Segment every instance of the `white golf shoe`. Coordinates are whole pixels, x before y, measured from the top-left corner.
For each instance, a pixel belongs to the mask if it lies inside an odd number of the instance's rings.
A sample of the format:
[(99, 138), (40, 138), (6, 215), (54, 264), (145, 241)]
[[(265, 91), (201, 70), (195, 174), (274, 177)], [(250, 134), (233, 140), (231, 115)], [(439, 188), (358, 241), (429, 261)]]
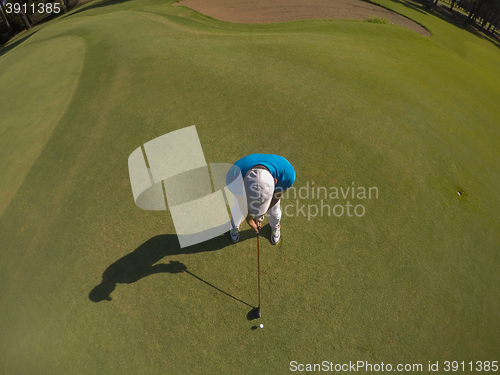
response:
[(240, 239), (239, 232), (238, 228), (233, 227), (233, 228), (229, 231), (230, 237), (233, 243), (237, 243), (239, 240)]
[(271, 240), (272, 245), (277, 245), (275, 244), (279, 243), (281, 237), (280, 230), (280, 225), (276, 226), (278, 227), (272, 229)]

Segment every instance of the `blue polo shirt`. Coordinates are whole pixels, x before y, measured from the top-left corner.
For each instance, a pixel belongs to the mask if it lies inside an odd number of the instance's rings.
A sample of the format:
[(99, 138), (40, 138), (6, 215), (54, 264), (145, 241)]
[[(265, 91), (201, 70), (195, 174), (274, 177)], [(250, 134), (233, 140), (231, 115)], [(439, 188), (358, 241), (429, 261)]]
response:
[[(240, 159), (233, 164), (241, 170), (242, 177), (244, 177), (249, 170), (256, 165), (262, 165), (268, 168), (273, 177), (277, 179), (277, 182), (275, 186), (275, 192), (280, 191), (285, 191), (294, 184), (296, 175), (293, 167), (288, 160), (281, 156), (272, 154), (251, 154)], [(237, 172), (237, 168), (231, 168), (226, 177), (226, 183), (228, 184), (233, 181)]]

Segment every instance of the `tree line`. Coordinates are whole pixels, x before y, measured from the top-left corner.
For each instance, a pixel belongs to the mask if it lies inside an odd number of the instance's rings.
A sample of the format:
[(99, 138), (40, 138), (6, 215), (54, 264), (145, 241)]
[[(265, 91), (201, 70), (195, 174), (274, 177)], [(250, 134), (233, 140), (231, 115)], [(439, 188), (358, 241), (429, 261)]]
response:
[(493, 32), (499, 27), (500, 21), (500, 0), (462, 0), (460, 6), (469, 13), (465, 25), (466, 27), (472, 23), (479, 23), (482, 28), (491, 32)]
[(69, 7), (69, 0), (62, 0), (62, 2), (51, 0), (0, 0), (0, 16), (1, 20), (0, 27), (0, 44), (4, 44), (14, 35), (24, 30), (29, 30), (34, 24), (39, 22), (43, 19), (53, 14), (59, 14)]
[[(463, 26), (467, 27), (471, 25), (478, 25), (483, 28), (483, 30), (492, 33), (499, 29), (500, 23), (500, 0), (450, 0), (450, 10), (453, 10), (454, 7), (458, 7), (466, 13), (466, 17)], [(438, 0), (427, 0), (423, 2), (430, 8), (438, 4)]]

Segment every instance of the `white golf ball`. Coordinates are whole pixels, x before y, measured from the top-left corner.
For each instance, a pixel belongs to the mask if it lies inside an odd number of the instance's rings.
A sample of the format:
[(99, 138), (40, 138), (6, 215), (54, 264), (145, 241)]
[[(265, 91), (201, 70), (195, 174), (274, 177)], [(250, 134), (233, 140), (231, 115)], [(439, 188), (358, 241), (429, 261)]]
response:
[(259, 327), (262, 328), (264, 327), (263, 324), (260, 324)]

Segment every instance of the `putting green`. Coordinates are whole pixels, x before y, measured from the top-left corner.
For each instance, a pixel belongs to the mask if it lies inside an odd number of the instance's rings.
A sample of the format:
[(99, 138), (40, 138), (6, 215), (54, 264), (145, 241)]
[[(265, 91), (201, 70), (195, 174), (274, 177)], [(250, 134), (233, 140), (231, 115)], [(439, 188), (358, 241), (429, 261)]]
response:
[(48, 140), (71, 100), (73, 92), (76, 88), (82, 67), (85, 49), (83, 39), (72, 36), (66, 36), (36, 43), (25, 42), (18, 48), (2, 57), (0, 64), (0, 85), (2, 89), (0, 93), (1, 132), (0, 145), (0, 173), (3, 177), (0, 183), (0, 215), (5, 209)]
[[(0, 58), (0, 83), (8, 83), (17, 96), (2, 92), (0, 132), (3, 212), (0, 217), (0, 333), (0, 372), (8, 374), (83, 374), (290, 373), (290, 362), (307, 363), (365, 361), (372, 363), (422, 364), (425, 373), (429, 362), (460, 361), (498, 361), (500, 304), (498, 186), (500, 182), (499, 143), (500, 52), (492, 43), (460, 30), (428, 14), (388, 1), (383, 3), (425, 25), (433, 34), (428, 38), (397, 26), (349, 21), (310, 21), (263, 25), (237, 25), (210, 19), (186, 8), (151, 0), (122, 2), (92, 2), (79, 11), (44, 25), (33, 35)], [(257, 303), (256, 242), (246, 226), (235, 246), (226, 236), (180, 250), (169, 212), (143, 211), (134, 205), (126, 162), (131, 151), (155, 137), (195, 124), (208, 163), (231, 162), (251, 152), (278, 153), (290, 160), (297, 172), (295, 187), (377, 187), (379, 197), (324, 199), (310, 196), (284, 199), (283, 240), (276, 248), (269, 243), (270, 227), (264, 227), (261, 248), (263, 329), (253, 329), (245, 314)], [(306, 216), (316, 207), (348, 204), (364, 205), (364, 216)], [(26, 78), (39, 61), (51, 66), (46, 75)], [(182, 262), (190, 273), (180, 271), (173, 261)], [(23, 101), (25, 84), (34, 89)], [(117, 281), (114, 290), (103, 278)]]

